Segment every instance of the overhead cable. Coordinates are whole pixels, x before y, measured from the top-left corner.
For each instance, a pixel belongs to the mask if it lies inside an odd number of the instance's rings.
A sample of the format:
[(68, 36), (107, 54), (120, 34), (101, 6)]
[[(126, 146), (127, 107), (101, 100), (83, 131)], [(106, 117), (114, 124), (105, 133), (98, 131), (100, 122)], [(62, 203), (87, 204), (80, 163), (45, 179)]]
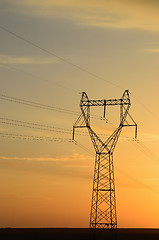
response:
[(5, 138), (19, 139), (23, 140), (38, 141), (43, 141), (58, 142), (72, 142), (72, 139), (66, 138), (56, 138), (45, 136), (38, 136), (28, 135), (22, 134), (8, 133), (0, 132), (0, 137)]
[[(9, 101), (9, 102), (21, 104), (29, 106), (43, 109), (53, 111), (61, 112), (67, 114), (75, 115), (79, 115), (79, 112), (67, 109), (57, 107), (48, 105), (35, 102), (19, 98), (17, 98), (3, 94), (0, 93), (0, 100)], [(100, 120), (98, 119), (102, 120), (101, 119), (100, 117), (96, 115), (92, 115), (91, 119), (92, 118)]]
[(11, 66), (3, 63), (0, 63), (0, 65), (4, 66), (12, 70), (23, 73), (29, 76), (30, 76), (35, 79), (38, 80), (42, 81), (46, 83), (47, 82), (51, 84), (55, 85), (61, 88), (63, 88), (72, 92), (74, 92), (80, 94), (78, 91), (72, 88), (65, 86), (54, 81), (51, 81), (47, 79), (41, 77), (31, 73), (27, 71), (22, 70), (16, 67)]
[(23, 41), (35, 47), (48, 54), (53, 56), (70, 65), (71, 65), (76, 68), (83, 72), (87, 73), (88, 74), (97, 79), (99, 79), (110, 84), (111, 85), (116, 86), (114, 87), (119, 88), (123, 90), (123, 88), (116, 84), (108, 80), (106, 80), (106, 79), (95, 74), (80, 66), (54, 53), (53, 52), (42, 47), (37, 44), (34, 43), (34, 42), (27, 39), (12, 31), (1, 25), (0, 24), (0, 28), (4, 31)]
[[(78, 65), (54, 53), (53, 52), (46, 49), (42, 47), (37, 44), (34, 43), (34, 42), (27, 39), (12, 31), (1, 25), (0, 24), (0, 29), (1, 29), (6, 32), (23, 41), (35, 47), (48, 54), (53, 56), (70, 65), (71, 65), (76, 68), (90, 75), (95, 78), (103, 81), (108, 83), (113, 86), (123, 90), (124, 89), (120, 86), (102, 77), (97, 75)], [(153, 113), (140, 101), (132, 94), (132, 95), (140, 104), (142, 106), (150, 113), (151, 113), (151, 115), (157, 119), (159, 119), (159, 117), (158, 117)], [(80, 93), (79, 92), (73, 89), (70, 89), (78, 93)], [(69, 89), (68, 87), (63, 87)], [(28, 74), (31, 75), (33, 74)], [(61, 86), (62, 88), (62, 84)]]

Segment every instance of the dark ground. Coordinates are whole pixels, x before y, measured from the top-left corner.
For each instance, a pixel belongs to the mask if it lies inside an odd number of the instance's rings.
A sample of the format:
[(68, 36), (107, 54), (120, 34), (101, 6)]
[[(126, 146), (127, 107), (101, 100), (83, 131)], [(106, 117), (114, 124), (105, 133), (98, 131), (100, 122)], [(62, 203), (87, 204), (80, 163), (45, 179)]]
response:
[(121, 240), (149, 240), (147, 239), (154, 240), (159, 240), (159, 229), (125, 229), (127, 228), (113, 230), (103, 229), (93, 230), (95, 229), (69, 228), (31, 228), (1, 228), (0, 231), (0, 238), (1, 240), (12, 239), (19, 239), (23, 240), (28, 239), (28, 240), (32, 239), (37, 240), (43, 239), (48, 240), (48, 239), (57, 240), (63, 240), (67, 239), (72, 240), (99, 240), (103, 239), (110, 240), (108, 239)]

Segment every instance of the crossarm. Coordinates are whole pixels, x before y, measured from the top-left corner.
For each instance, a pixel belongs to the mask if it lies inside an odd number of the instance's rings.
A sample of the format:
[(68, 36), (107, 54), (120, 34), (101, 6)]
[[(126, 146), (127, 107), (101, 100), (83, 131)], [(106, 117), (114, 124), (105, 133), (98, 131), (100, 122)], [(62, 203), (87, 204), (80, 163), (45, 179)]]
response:
[(130, 105), (130, 99), (113, 99), (111, 100), (81, 100), (80, 105), (81, 107), (86, 106), (103, 106), (118, 105)]

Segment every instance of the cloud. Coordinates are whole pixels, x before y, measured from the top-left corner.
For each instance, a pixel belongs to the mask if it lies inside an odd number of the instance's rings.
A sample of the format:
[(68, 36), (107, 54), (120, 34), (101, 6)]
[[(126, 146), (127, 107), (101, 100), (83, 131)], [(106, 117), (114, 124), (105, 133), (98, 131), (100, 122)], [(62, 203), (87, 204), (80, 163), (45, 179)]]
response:
[(131, 0), (116, 0), (112, 1), (108, 0), (83, 0), (79, 1), (69, 0), (23, 0), (16, 0), (17, 6), (25, 6), (24, 12), (35, 14), (42, 16), (53, 17), (65, 19), (66, 18), (75, 21), (80, 24), (92, 26), (108, 28), (129, 29), (139, 29), (157, 31), (159, 30), (159, 14), (158, 16), (159, 5), (158, 1), (152, 0), (153, 1)]
[(46, 161), (57, 162), (68, 163), (72, 163), (74, 165), (81, 163), (87, 158), (87, 160), (90, 159), (88, 160), (92, 159), (92, 157), (83, 155), (82, 154), (74, 153), (74, 154), (67, 156), (51, 157), (32, 157), (16, 156), (0, 156), (0, 159), (3, 160), (14, 160), (35, 161)]
[(142, 142), (151, 141), (159, 141), (159, 134), (147, 133), (141, 133), (140, 135), (140, 139)]
[(145, 49), (142, 51), (149, 53), (159, 53), (159, 48), (154, 48), (156, 49), (151, 48), (153, 49)]
[(157, 42), (153, 41), (155, 42), (147, 42), (143, 45), (145, 45), (141, 50), (141, 52), (148, 53), (159, 53), (159, 42), (155, 41)]
[(57, 63), (60, 61), (56, 58), (52, 57), (43, 58), (45, 57), (41, 58), (27, 57), (18, 57), (6, 55), (0, 55), (0, 63), (5, 64), (27, 64), (25, 65), (32, 64), (30, 65), (35, 64), (48, 64)]
[(0, 160), (1, 168), (2, 171), (6, 170), (7, 172), (18, 173), (27, 172), (31, 172), (40, 174), (45, 175), (51, 175), (55, 177), (59, 176), (64, 177), (64, 176), (76, 178), (89, 179), (92, 177), (91, 172), (91, 168), (90, 168), (92, 161), (92, 157), (85, 155), (83, 155), (76, 153), (71, 154), (73, 155), (54, 157), (36, 157), (14, 156), (0, 156)]
[[(28, 161), (34, 161), (53, 162), (62, 164), (67, 165), (76, 165), (87, 166), (89, 165), (89, 161), (92, 160), (92, 157), (76, 153), (72, 153), (74, 154), (68, 156), (50, 157), (34, 157), (16, 156), (0, 156), (0, 160), (9, 160), (15, 161), (13, 160)], [(87, 158), (87, 162), (86, 160)]]

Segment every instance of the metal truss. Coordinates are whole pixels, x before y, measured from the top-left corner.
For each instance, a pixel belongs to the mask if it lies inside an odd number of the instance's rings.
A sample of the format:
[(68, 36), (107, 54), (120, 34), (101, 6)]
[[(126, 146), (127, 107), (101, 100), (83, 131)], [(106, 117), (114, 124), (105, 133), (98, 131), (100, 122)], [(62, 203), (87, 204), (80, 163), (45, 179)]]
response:
[[(75, 123), (73, 127), (73, 141), (75, 134), (75, 128), (87, 128), (96, 153), (94, 174), (93, 187), (91, 207), (90, 220), (90, 228), (108, 228), (112, 229), (117, 228), (116, 202), (115, 195), (114, 169), (113, 162), (113, 153), (123, 127), (128, 127), (132, 126), (135, 127), (135, 138), (137, 138), (137, 125), (129, 113), (131, 103), (130, 102), (129, 91), (125, 90), (121, 98), (120, 99), (102, 100), (90, 100), (85, 92), (82, 93), (81, 101), (80, 102), (81, 114)], [(116, 106), (118, 105), (120, 106), (120, 122), (118, 126), (112, 134), (108, 138), (106, 141), (102, 141), (100, 137), (92, 130), (90, 123), (90, 107), (104, 107), (104, 119), (106, 116), (106, 106)]]

